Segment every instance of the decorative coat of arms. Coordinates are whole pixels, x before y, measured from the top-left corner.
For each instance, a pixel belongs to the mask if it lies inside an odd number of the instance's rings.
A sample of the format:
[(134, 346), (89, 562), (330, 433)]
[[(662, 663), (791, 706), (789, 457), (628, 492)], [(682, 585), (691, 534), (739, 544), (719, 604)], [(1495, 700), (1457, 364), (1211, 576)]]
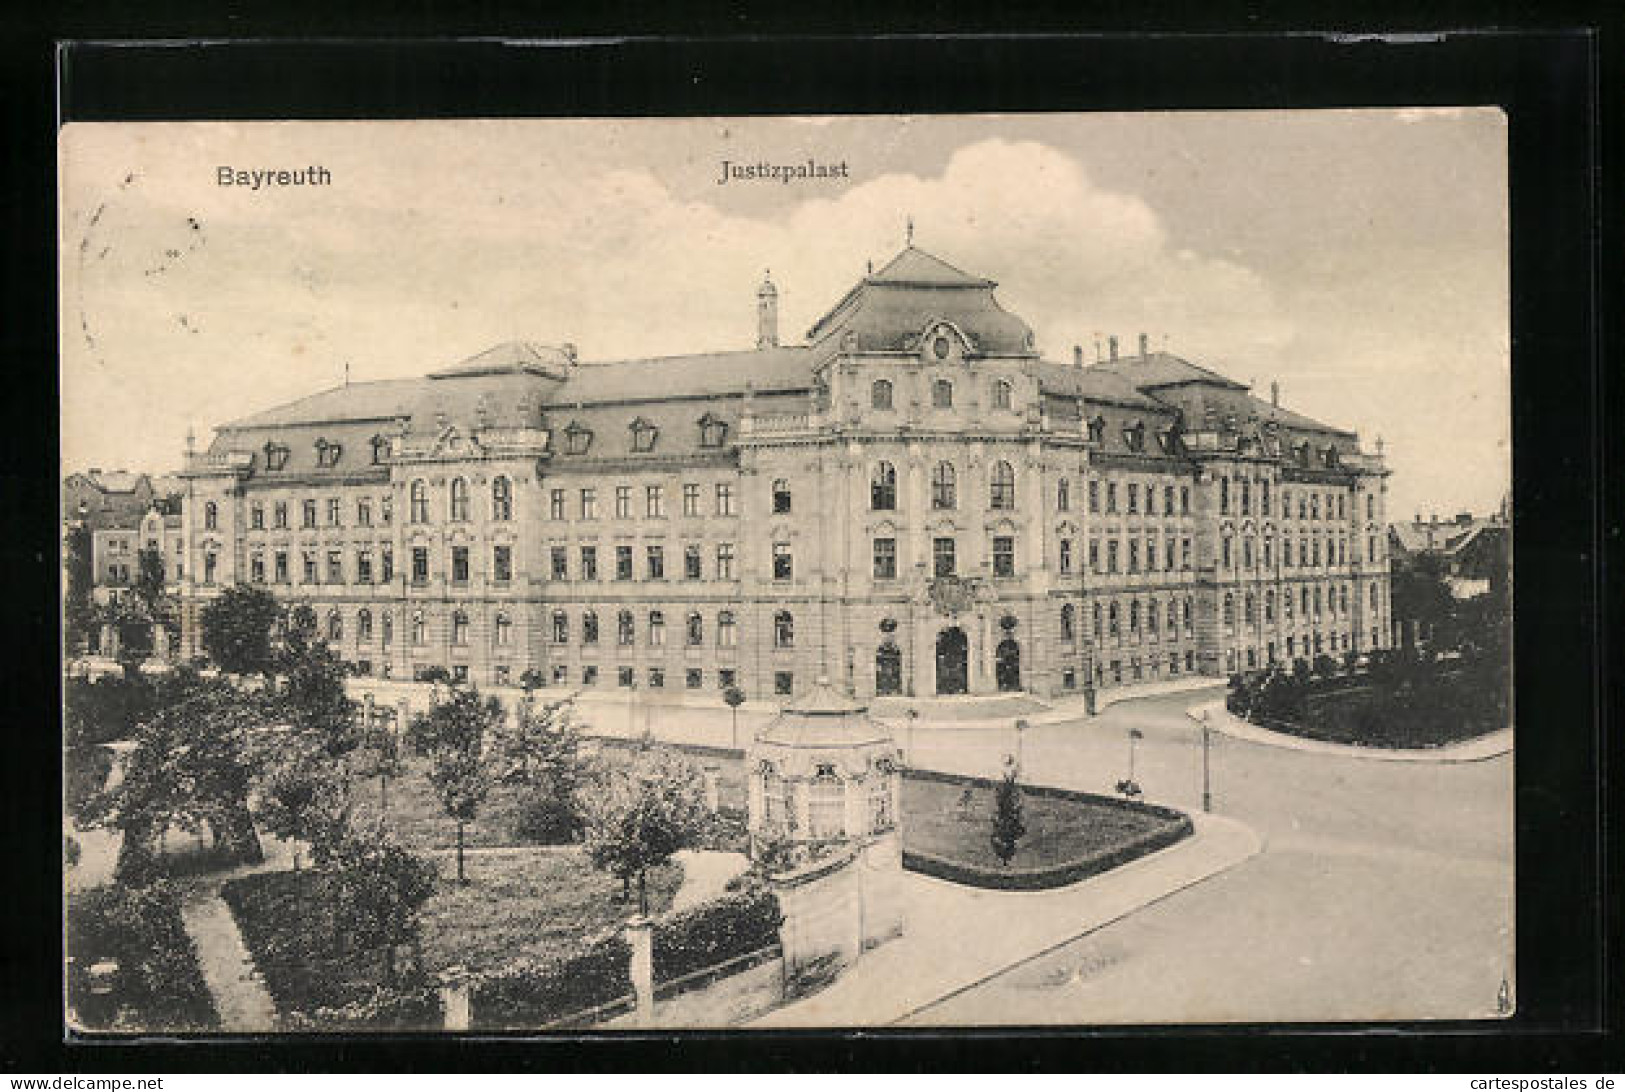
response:
[(977, 585), (973, 580), (954, 575), (932, 578), (927, 587), (928, 598), (939, 614), (952, 616), (970, 610), (975, 600)]

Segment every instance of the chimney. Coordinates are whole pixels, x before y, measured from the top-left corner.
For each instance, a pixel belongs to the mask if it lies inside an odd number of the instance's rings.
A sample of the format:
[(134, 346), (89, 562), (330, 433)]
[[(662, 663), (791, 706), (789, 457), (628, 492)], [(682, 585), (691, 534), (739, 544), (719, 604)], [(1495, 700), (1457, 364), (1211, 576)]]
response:
[(1110, 335), (1108, 339), (1110, 361), (1115, 361), (1119, 358), (1118, 343), (1118, 339), (1116, 335)]
[(778, 325), (778, 310), (777, 291), (770, 278), (770, 271), (767, 271), (757, 292), (758, 304), (758, 332), (757, 349), (763, 349), (779, 346)]
[(1074, 366), (1080, 368), (1084, 367), (1084, 362), (1083, 349), (1081, 344), (1074, 344), (1073, 351)]
[(1148, 358), (1149, 354), (1149, 343), (1148, 334), (1143, 332), (1138, 335), (1139, 355), (1142, 359)]

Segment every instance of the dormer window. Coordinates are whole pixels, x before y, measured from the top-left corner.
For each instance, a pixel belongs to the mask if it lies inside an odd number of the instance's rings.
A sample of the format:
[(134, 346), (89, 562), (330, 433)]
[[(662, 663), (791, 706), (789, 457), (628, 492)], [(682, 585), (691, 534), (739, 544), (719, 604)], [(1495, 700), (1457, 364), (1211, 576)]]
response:
[(1125, 443), (1129, 450), (1133, 452), (1140, 452), (1144, 450), (1145, 428), (1143, 422), (1137, 421), (1123, 429), (1123, 435)]
[(950, 409), (953, 405), (953, 387), (951, 382), (945, 379), (937, 379), (932, 384), (932, 399), (933, 407), (939, 409)]
[(1338, 452), (1335, 446), (1328, 446), (1324, 452), (1324, 465), (1329, 468), (1334, 468), (1338, 466)]
[(386, 436), (376, 435), (371, 439), (372, 459), (372, 464), (376, 466), (386, 464), (391, 454), (391, 442)]
[(576, 421), (572, 420), (564, 431), (566, 443), (566, 452), (570, 455), (584, 455), (589, 451), (593, 437), (593, 431)]
[(1177, 454), (1177, 430), (1173, 425), (1169, 427), (1157, 433), (1157, 438), (1161, 451), (1166, 454)]
[(708, 412), (699, 421), (700, 441), (702, 448), (721, 448), (725, 442), (729, 426), (724, 420)]
[(315, 444), (317, 466), (321, 468), (333, 468), (338, 464), (342, 451), (342, 445), (328, 441), (324, 438), (319, 438)]
[(1301, 466), (1308, 467), (1310, 460), (1310, 447), (1306, 441), (1295, 446), (1294, 452), (1297, 461)]
[(264, 450), (266, 468), (270, 471), (279, 471), (285, 468), (290, 454), (289, 448), (281, 444), (270, 442), (265, 445)]
[(992, 390), (993, 408), (1000, 410), (1008, 410), (1012, 408), (1012, 386), (1007, 380), (999, 379), (994, 382)]
[(632, 422), (630, 426), (632, 450), (637, 453), (653, 452), (658, 434), (658, 429), (652, 424), (640, 416)]
[(1087, 423), (1089, 442), (1099, 444), (1103, 442), (1106, 423), (1102, 416), (1098, 415)]

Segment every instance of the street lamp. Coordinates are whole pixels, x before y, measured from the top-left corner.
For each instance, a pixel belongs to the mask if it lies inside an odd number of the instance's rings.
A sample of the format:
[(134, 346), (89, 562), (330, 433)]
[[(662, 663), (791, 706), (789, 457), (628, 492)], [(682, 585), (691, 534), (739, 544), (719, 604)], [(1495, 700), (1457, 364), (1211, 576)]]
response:
[(1024, 735), (1029, 723), (1024, 719), (1017, 719), (1014, 724), (1017, 738), (1016, 745), (1015, 762), (1018, 770), (1023, 768), (1024, 744)]
[(1202, 719), (1202, 770), (1203, 774), (1202, 793), (1202, 806), (1204, 813), (1211, 813), (1210, 766), (1210, 754), (1211, 732), (1210, 718), (1211, 710), (1204, 709)]
[(906, 760), (912, 765), (914, 761), (914, 730), (919, 714), (917, 709), (910, 708), (906, 711), (907, 721), (907, 742), (905, 756)]

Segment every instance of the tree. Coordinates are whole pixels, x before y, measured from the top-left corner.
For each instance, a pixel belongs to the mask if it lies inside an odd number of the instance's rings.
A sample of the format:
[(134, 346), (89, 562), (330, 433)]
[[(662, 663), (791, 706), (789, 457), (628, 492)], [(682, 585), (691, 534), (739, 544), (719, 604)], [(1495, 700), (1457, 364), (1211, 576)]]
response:
[(1448, 639), (1455, 610), (1455, 601), (1445, 577), (1445, 564), (1442, 558), (1429, 554), (1420, 554), (1407, 565), (1396, 567), (1391, 576), (1390, 606), (1393, 618), (1402, 622), (1413, 622), (1414, 626), (1401, 626), (1406, 646), (1413, 645), (1417, 637), (1431, 634)]
[(72, 653), (91, 644), (97, 619), (91, 596), (94, 584), (92, 534), (88, 526), (79, 523), (68, 530), (64, 543), (64, 565), (66, 581), (64, 609), (64, 633), (66, 648)]
[(746, 700), (746, 696), (742, 689), (735, 685), (730, 685), (724, 690), (723, 699), (732, 712), (732, 746), (738, 750), (738, 709)]
[(334, 869), (327, 886), (335, 920), (339, 921), (357, 947), (382, 949), (385, 984), (393, 986), (396, 978), (395, 949), (415, 939), (422, 907), (433, 893), (437, 873), (432, 863), (391, 842), (381, 830), (369, 834), (348, 836), (337, 849)]
[(415, 716), (410, 730), (415, 751), (430, 758), (429, 777), (446, 815), (457, 823), (457, 883), (467, 883), (464, 860), (466, 825), (475, 819), (493, 783), (495, 768), (486, 747), (488, 737), (504, 718), (501, 704), (495, 697), (482, 699), (475, 687), (454, 689), (448, 700), (434, 706), (430, 712)]
[(270, 634), (283, 613), (273, 596), (263, 589), (245, 585), (234, 585), (223, 590), (220, 595), (204, 607), (201, 615), (202, 645), (213, 661), (225, 672), (242, 675), (259, 673), (269, 676), (276, 664)]
[(589, 767), (580, 754), (580, 736), (573, 714), (573, 701), (569, 699), (537, 706), (528, 697), (520, 706), (514, 727), (500, 734), (497, 781), (524, 789), (516, 834), (535, 841), (553, 843), (574, 841), (580, 836), (584, 823), (578, 792)]
[(1005, 772), (995, 790), (994, 811), (992, 819), (991, 847), (1003, 866), (1008, 866), (1015, 853), (1019, 840), (1027, 833), (1023, 817), (1023, 801), (1018, 779), (1019, 772), (1012, 758), (1007, 760)]
[(284, 677), (275, 699), (279, 709), (295, 731), (306, 737), (333, 759), (340, 759), (361, 745), (361, 734), (357, 723), (356, 702), (346, 695), (344, 684), (347, 669), (324, 641), (311, 641), (302, 629), (294, 627), (289, 632), (277, 661)]
[(648, 913), (647, 876), (649, 869), (665, 864), (674, 853), (695, 843), (705, 828), (708, 817), (698, 772), (688, 763), (666, 749), (648, 746), (636, 752), (628, 766), (605, 769), (582, 799), (586, 815), (585, 840), (592, 864), (622, 880), (624, 897), (629, 894), (630, 880), (637, 879), (640, 913)]
[[(324, 759), (320, 752), (305, 751), (286, 756), (263, 772), (259, 780), (258, 817), (266, 829), (281, 838), (310, 843), (313, 861), (319, 866), (329, 864), (349, 830), (350, 806), (348, 785), (339, 766)], [(293, 858), (294, 871), (299, 869), (299, 852), (295, 846)]]

